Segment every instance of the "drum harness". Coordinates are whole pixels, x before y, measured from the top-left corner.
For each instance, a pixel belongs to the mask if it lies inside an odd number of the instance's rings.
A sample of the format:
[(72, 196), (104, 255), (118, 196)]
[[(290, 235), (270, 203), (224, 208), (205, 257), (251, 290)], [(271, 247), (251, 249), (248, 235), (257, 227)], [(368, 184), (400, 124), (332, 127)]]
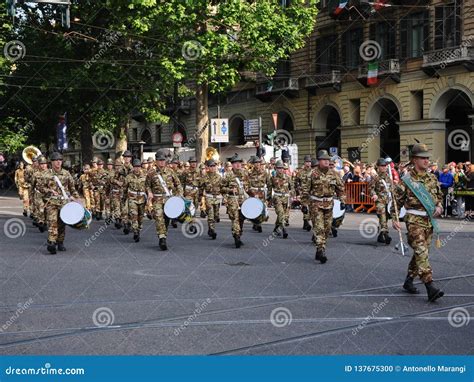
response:
[[(165, 192), (165, 196), (169, 197), (170, 196), (172, 195), (167, 186), (161, 174), (157, 174), (158, 176), (159, 181), (161, 185)], [(161, 194), (154, 194), (154, 196), (164, 196)]]
[(57, 176), (55, 175), (54, 174), (53, 178), (60, 189), (62, 193), (64, 199), (66, 200), (70, 199), (69, 198), (61, 182)]

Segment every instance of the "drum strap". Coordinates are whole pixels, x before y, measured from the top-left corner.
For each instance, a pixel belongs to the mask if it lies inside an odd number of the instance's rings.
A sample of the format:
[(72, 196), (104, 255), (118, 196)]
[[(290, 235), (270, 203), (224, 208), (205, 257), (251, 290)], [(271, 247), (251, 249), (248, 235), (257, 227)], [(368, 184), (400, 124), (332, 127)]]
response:
[(243, 186), (241, 180), (237, 177), (235, 178), (240, 190), (243, 191)]
[(392, 195), (388, 186), (388, 185), (384, 179), (381, 179), (382, 182), (388, 194), (389, 198), (389, 203), (391, 202), (392, 196)]
[(171, 194), (162, 176), (160, 175), (162, 174), (158, 174), (158, 178), (160, 182), (160, 183), (163, 188), (165, 192), (166, 196), (171, 196)]
[(68, 198), (68, 197), (64, 188), (61, 182), (57, 176), (56, 175), (53, 177), (59, 188), (60, 188), (63, 195), (63, 197), (66, 201)]

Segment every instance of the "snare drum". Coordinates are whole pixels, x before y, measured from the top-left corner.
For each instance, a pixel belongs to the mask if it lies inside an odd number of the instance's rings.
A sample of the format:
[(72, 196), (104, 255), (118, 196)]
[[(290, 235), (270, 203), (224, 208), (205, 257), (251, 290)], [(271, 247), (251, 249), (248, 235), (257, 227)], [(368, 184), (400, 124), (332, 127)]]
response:
[(253, 223), (256, 224), (260, 224), (268, 220), (268, 213), (265, 205), (263, 201), (257, 198), (251, 197), (245, 200), (242, 205), (241, 208), (242, 215)]
[(164, 212), (167, 217), (171, 219), (175, 219), (182, 223), (186, 222), (191, 221), (195, 213), (195, 207), (192, 201), (178, 196), (174, 196), (169, 198), (166, 202), (164, 206)]
[(69, 202), (62, 207), (60, 211), (60, 217), (63, 222), (68, 225), (74, 228), (79, 229), (84, 229), (88, 228), (92, 220), (92, 215), (90, 211), (83, 207), (80, 203), (74, 202)]
[(345, 215), (345, 209), (341, 209), (341, 204), (340, 200), (336, 199), (334, 199), (333, 212), (333, 217), (332, 226), (337, 228), (340, 227), (344, 219)]

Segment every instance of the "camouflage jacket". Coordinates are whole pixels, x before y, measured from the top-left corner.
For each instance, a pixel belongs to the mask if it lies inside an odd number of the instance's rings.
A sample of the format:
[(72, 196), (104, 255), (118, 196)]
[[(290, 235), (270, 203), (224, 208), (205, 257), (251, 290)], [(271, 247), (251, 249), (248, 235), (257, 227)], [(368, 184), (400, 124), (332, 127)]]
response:
[(291, 177), (285, 173), (280, 173), (278, 172), (273, 176), (271, 178), (269, 190), (269, 194), (267, 195), (271, 195), (273, 190), (273, 193), (286, 194), (284, 195), (289, 194), (289, 192), (293, 189)]
[[(336, 196), (340, 199), (342, 203), (345, 203), (345, 194), (344, 185), (339, 175), (333, 170), (329, 169), (323, 170), (317, 167), (312, 171), (310, 180), (307, 185), (303, 189), (303, 194), (319, 198), (328, 198)], [(328, 202), (322, 202), (326, 208), (330, 208), (332, 205), (332, 201)]]
[(221, 181), (221, 193), (227, 196), (234, 195), (239, 197), (239, 201), (243, 201), (248, 188), (248, 181), (243, 170), (232, 170), (225, 174)]
[(249, 172), (248, 181), (249, 194), (253, 194), (253, 191), (263, 191), (264, 188), (268, 189), (270, 186), (271, 178), (264, 169), (258, 170), (255, 168)]
[[(418, 173), (413, 167), (408, 174), (414, 183), (421, 183), (430, 194), (436, 206), (442, 207), (443, 196), (437, 179), (435, 175), (427, 172), (423, 173)], [(397, 203), (398, 208), (404, 207), (408, 210), (410, 209), (427, 212), (419, 200), (406, 184), (401, 180), (397, 185), (394, 193)], [(407, 223), (416, 223), (429, 227), (431, 224), (428, 217), (419, 216), (407, 213), (404, 219)], [(394, 213), (395, 206), (393, 204), (390, 212)]]
[(377, 202), (379, 203), (383, 203), (387, 204), (389, 201), (389, 191), (392, 191), (393, 185), (388, 173), (387, 172), (381, 173), (383, 172), (377, 172), (377, 174), (372, 180), (369, 185), (370, 193), (371, 197), (375, 195), (378, 197)]
[(200, 194), (202, 195), (211, 194), (215, 196), (216, 195), (220, 195), (221, 191), (221, 185), (222, 177), (216, 172), (214, 173), (207, 173), (200, 178)]
[(24, 187), (28, 186), (25, 183), (25, 169), (18, 168), (15, 172), (15, 183), (17, 186), (18, 187)]
[(48, 184), (48, 175), (49, 171), (48, 169), (44, 170), (40, 170), (35, 171), (32, 177), (31, 182), (31, 187), (35, 190), (35, 194), (44, 195), (45, 195)]
[(57, 205), (59, 206), (67, 203), (67, 200), (64, 199), (61, 189), (57, 183), (54, 177), (57, 177), (62, 185), (67, 195), (68, 196), (72, 196), (75, 198), (79, 198), (79, 195), (75, 187), (74, 180), (70, 173), (66, 170), (62, 169), (58, 172), (53, 169), (48, 169), (42, 177), (46, 178), (41, 180), (45, 182), (44, 194), (45, 198), (49, 199), (49, 203), (52, 205)]
[(96, 169), (91, 175), (90, 180), (93, 187), (93, 189), (98, 189), (100, 190), (105, 189), (108, 183), (108, 176), (107, 172), (103, 169)]
[(182, 171), (179, 177), (180, 180), (184, 190), (185, 188), (186, 190), (186, 186), (191, 187), (199, 187), (200, 174), (198, 168), (194, 169), (190, 168), (190, 169)]
[(79, 179), (80, 186), (81, 186), (83, 190), (91, 190), (92, 188), (92, 186), (90, 178), (90, 173), (88, 172), (82, 174)]
[(138, 199), (142, 200), (146, 198), (146, 185), (147, 175), (143, 171), (139, 171), (137, 175), (133, 170), (125, 179), (124, 186), (124, 195), (127, 195), (128, 198)]
[(163, 186), (160, 179), (160, 174), (169, 192), (173, 195), (183, 195), (183, 190), (181, 184), (176, 174), (169, 168), (166, 167), (162, 169), (157, 168), (153, 170), (147, 174), (146, 186), (147, 192), (159, 195), (165, 195), (166, 191)]
[(310, 168), (306, 168), (302, 167), (297, 173), (295, 177), (295, 188), (298, 193), (301, 194), (303, 189), (307, 188), (307, 186), (311, 179), (312, 169)]

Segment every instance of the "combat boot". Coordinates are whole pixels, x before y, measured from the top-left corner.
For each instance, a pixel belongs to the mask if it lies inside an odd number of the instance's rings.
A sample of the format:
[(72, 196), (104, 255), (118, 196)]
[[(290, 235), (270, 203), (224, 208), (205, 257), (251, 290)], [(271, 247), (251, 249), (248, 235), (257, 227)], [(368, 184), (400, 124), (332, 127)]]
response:
[(273, 234), (276, 236), (281, 236), (281, 233), (280, 226), (275, 226), (274, 231), (273, 229)]
[(388, 245), (391, 243), (392, 239), (386, 231), (384, 235), (385, 239), (385, 244)]
[(259, 223), (257, 226), (257, 232), (262, 233), (262, 227)]
[(127, 235), (130, 233), (130, 229), (128, 224), (126, 223), (124, 226), (123, 232), (126, 236)]
[(210, 235), (213, 241), (214, 240), (215, 240), (217, 236), (216, 232), (213, 230), (211, 230)]
[(177, 224), (175, 219), (172, 219), (171, 221), (171, 225), (173, 228), (177, 228)]
[(324, 249), (320, 248), (319, 248), (316, 250), (315, 261), (320, 261), (321, 264), (323, 264), (327, 262), (327, 256), (326, 258)]
[(385, 245), (385, 234), (382, 232), (380, 232), (378, 236), (377, 241), (380, 243), (384, 243)]
[(48, 252), (53, 255), (57, 253), (56, 250), (56, 243), (54, 242), (49, 242), (48, 240), (47, 248)]
[(417, 294), (419, 293), (418, 289), (413, 285), (414, 278), (408, 275), (407, 276), (403, 285), (403, 289), (407, 292), (411, 294)]
[(334, 238), (338, 236), (338, 233), (337, 228), (333, 227), (331, 227), (331, 233)]
[(282, 233), (283, 239), (287, 239), (288, 238), (288, 234), (285, 228), (283, 226), (282, 228)]
[(304, 219), (303, 229), (309, 232), (311, 230), (311, 226), (308, 221), (309, 220)]
[(219, 223), (220, 222), (220, 218), (218, 216), (216, 219), (216, 223)]
[(45, 223), (38, 223), (37, 228), (38, 226), (38, 228), (41, 233), (45, 232), (47, 227)]
[(27, 210), (23, 210), (23, 216), (26, 217), (28, 216), (28, 214)]
[(140, 240), (140, 234), (139, 232), (135, 232), (133, 238), (133, 239), (135, 242), (139, 242)]
[(167, 247), (166, 238), (160, 238), (159, 241), (159, 246), (161, 250), (167, 250)]
[(289, 226), (289, 221), (285, 221), (284, 226), (287, 227)]
[(316, 238), (314, 234), (312, 235), (312, 239), (311, 239), (314, 244), (316, 244)]
[(66, 249), (63, 243), (64, 242), (58, 242), (57, 245), (57, 250), (60, 251), (66, 251)]
[(117, 229), (121, 229), (122, 227), (121, 219), (117, 219), (115, 222), (115, 228)]
[(434, 286), (433, 282), (428, 282), (430, 283), (425, 283), (425, 285), (427, 292), (428, 296), (428, 300), (429, 302), (433, 302), (439, 298), (443, 296), (444, 296), (444, 292)]
[(240, 241), (240, 236), (238, 235), (234, 235), (234, 239), (235, 245), (236, 248), (240, 248), (242, 244), (241, 239)]

